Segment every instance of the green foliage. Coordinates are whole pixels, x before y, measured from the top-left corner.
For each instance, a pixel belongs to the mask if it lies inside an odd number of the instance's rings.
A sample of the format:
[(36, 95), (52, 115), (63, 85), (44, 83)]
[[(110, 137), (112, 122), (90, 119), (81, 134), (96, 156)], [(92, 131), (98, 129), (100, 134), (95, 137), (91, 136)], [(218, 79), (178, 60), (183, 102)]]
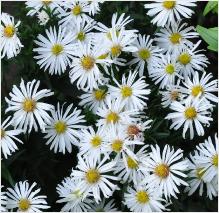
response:
[(218, 13), (218, 1), (209, 1), (206, 6), (204, 10), (203, 15), (205, 16), (211, 11), (214, 13)]

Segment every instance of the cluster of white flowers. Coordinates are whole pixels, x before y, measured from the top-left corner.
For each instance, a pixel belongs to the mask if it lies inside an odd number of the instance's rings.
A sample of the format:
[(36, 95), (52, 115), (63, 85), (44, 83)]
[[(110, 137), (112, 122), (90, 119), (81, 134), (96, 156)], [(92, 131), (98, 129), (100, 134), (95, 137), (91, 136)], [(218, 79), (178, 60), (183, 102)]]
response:
[[(39, 24), (47, 26), (44, 32), (35, 38), (34, 59), (42, 71), (47, 72), (51, 75), (59, 75), (68, 72), (70, 82), (84, 93), (80, 96), (79, 106), (89, 108), (98, 118), (93, 126), (87, 126), (85, 117), (80, 109), (70, 104), (58, 102), (56, 106), (41, 101), (45, 98), (49, 99), (55, 93), (48, 89), (40, 89), (40, 81), (34, 79), (26, 83), (22, 78), (19, 87), (15, 85), (9, 94), (10, 98), (5, 98), (8, 105), (6, 112), (12, 114), (1, 124), (1, 146), (5, 159), (18, 149), (16, 142), (23, 143), (17, 136), (21, 133), (28, 134), (32, 131), (43, 133), (47, 145), (56, 153), (72, 153), (73, 149), (78, 149), (77, 159), (78, 163), (71, 173), (56, 187), (60, 198), (56, 203), (64, 203), (61, 211), (79, 212), (84, 211), (119, 211), (113, 199), (113, 195), (116, 190), (121, 190), (121, 185), (127, 186), (122, 192), (123, 204), (131, 211), (143, 212), (160, 211), (167, 211), (173, 197), (177, 199), (181, 187), (185, 186), (185, 193), (192, 194), (199, 188), (200, 197), (204, 194), (204, 189), (206, 185), (206, 196), (212, 199), (218, 195), (218, 142), (215, 134), (215, 142), (209, 138), (187, 157), (181, 149), (177, 149), (167, 144), (161, 148), (157, 144), (149, 146), (144, 138), (144, 132), (151, 127), (152, 120), (147, 116), (147, 106), (148, 96), (151, 92), (150, 86), (146, 82), (146, 76), (152, 79), (159, 89), (162, 96), (162, 106), (173, 111), (165, 117), (173, 122), (170, 127), (176, 130), (183, 126), (182, 134), (185, 139), (188, 129), (191, 140), (195, 136), (194, 126), (198, 136), (204, 136), (204, 126), (209, 126), (212, 120), (211, 113), (217, 101), (217, 96), (213, 95), (217, 90), (217, 80), (212, 80), (212, 74), (204, 71), (209, 62), (202, 50), (197, 50), (200, 42), (192, 43), (199, 36), (194, 27), (187, 26), (183, 18), (190, 18), (193, 12), (190, 8), (197, 5), (192, 1), (157, 1), (153, 3), (146, 3), (147, 14), (154, 17), (152, 23), (161, 27), (159, 32), (152, 36), (139, 34), (137, 29), (127, 29), (127, 25), (133, 20), (128, 15), (113, 13), (111, 25), (107, 26), (94, 20), (94, 15), (100, 12), (102, 1), (28, 1), (25, 6), (29, 9), (28, 16), (38, 16)], [(30, 211), (36, 211), (49, 208), (44, 196), (36, 196), (41, 189), (33, 190), (37, 183), (29, 185), (28, 181), (23, 181), (1, 193), (1, 209), (5, 210)], [(20, 52), (22, 45), (18, 37), (18, 28), (20, 21), (15, 24), (14, 17), (2, 12), (1, 19), (1, 35), (3, 43), (1, 47), (2, 57), (13, 58)], [(49, 16), (46, 11), (60, 19), (56, 26), (48, 26)], [(128, 66), (129, 70), (122, 74), (121, 80), (117, 77), (120, 70)], [(132, 60), (128, 61), (125, 58), (126, 54), (132, 55)]]

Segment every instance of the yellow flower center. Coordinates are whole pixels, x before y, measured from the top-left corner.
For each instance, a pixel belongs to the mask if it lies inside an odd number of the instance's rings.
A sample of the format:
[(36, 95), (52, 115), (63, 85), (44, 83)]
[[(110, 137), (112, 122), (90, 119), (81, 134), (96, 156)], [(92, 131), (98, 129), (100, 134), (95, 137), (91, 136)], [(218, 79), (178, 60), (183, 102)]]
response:
[(119, 121), (119, 115), (116, 113), (111, 111), (107, 116), (106, 119), (107, 123), (114, 123), (114, 124)]
[(81, 64), (83, 68), (87, 71), (91, 70), (94, 66), (95, 62), (95, 59), (89, 56), (84, 56), (81, 60)]
[(189, 63), (190, 63), (191, 59), (191, 56), (187, 53), (183, 53), (179, 55), (181, 56), (178, 57), (178, 60), (181, 64), (186, 65)]
[(150, 52), (148, 49), (142, 49), (138, 51), (138, 54), (140, 58), (146, 61), (149, 57), (150, 58), (151, 53)]
[(4, 36), (9, 38), (13, 36), (15, 32), (15, 30), (14, 26), (10, 25), (9, 25), (5, 27), (4, 30)]
[(176, 100), (179, 96), (179, 92), (177, 91), (172, 91), (171, 94), (171, 100)]
[(158, 176), (163, 179), (168, 177), (170, 170), (169, 171), (169, 166), (165, 164), (160, 164), (157, 166), (156, 167), (154, 171), (154, 173)]
[(169, 10), (174, 8), (176, 3), (175, 1), (163, 1), (163, 7), (164, 7)]
[(86, 178), (88, 183), (93, 184), (97, 182), (98, 182), (98, 181), (100, 178), (101, 177), (99, 171), (95, 169), (91, 169), (87, 171), (86, 174)]
[(64, 49), (62, 45), (60, 44), (55, 44), (52, 46), (52, 50), (51, 50), (54, 55), (57, 56), (62, 53), (63, 49)]
[(29, 200), (27, 199), (20, 199), (20, 201), (18, 203), (19, 209), (22, 211), (27, 211), (29, 209), (30, 205), (31, 205)]
[(172, 64), (168, 64), (165, 69), (166, 73), (170, 74), (171, 75), (174, 73), (175, 69), (175, 68)]
[(52, 0), (42, 0), (42, 1), (44, 5), (48, 5), (53, 2), (52, 1)]
[(96, 135), (97, 136), (95, 136), (92, 138), (90, 143), (91, 143), (93, 147), (97, 147), (101, 144), (102, 140), (101, 137), (100, 137)]
[(104, 54), (103, 54), (98, 57), (98, 59), (106, 59), (108, 55), (108, 53)]
[(99, 101), (103, 100), (106, 96), (105, 90), (100, 89), (95, 91), (94, 92), (94, 96), (97, 101)]
[(147, 192), (145, 191), (138, 191), (136, 194), (136, 198), (139, 203), (144, 204), (148, 202), (149, 202), (149, 196)]
[(214, 155), (212, 158), (212, 162), (215, 167), (218, 167), (218, 154)]
[(182, 37), (179, 33), (173, 33), (169, 38), (173, 45), (174, 44), (179, 44)]
[(201, 92), (201, 95), (204, 91), (203, 87), (200, 85), (195, 86), (193, 87), (191, 92), (194, 97), (198, 96)]
[(188, 107), (185, 111), (184, 113), (187, 120), (188, 119), (194, 119), (197, 115), (196, 109), (193, 107)]
[(122, 51), (122, 47), (120, 45), (116, 45), (112, 47), (111, 48), (111, 53), (113, 57), (116, 57), (120, 55)]
[(127, 86), (123, 86), (121, 89), (121, 93), (123, 98), (126, 98), (131, 96), (132, 94), (132, 88)]
[(84, 41), (85, 39), (85, 33), (83, 32), (79, 32), (77, 35), (77, 39), (81, 41)]
[(71, 193), (76, 196), (78, 198), (80, 198), (82, 194), (80, 190), (77, 190)]
[(76, 5), (73, 9), (72, 7), (72, 11), (73, 15), (77, 16), (81, 14), (82, 12), (82, 10), (80, 6), (78, 5)]
[(202, 179), (203, 174), (204, 176), (205, 170), (204, 172), (203, 168), (197, 168), (196, 170), (196, 174), (198, 179)]
[(27, 112), (33, 112), (36, 107), (36, 102), (34, 100), (30, 99), (25, 99), (23, 103), (23, 110)]
[(5, 137), (5, 130), (1, 128), (1, 139)]
[(127, 131), (127, 132), (129, 136), (138, 135), (139, 131), (140, 132), (139, 128), (135, 125), (129, 125)]
[(123, 145), (123, 141), (122, 141), (118, 139), (116, 141), (115, 139), (111, 145), (111, 147), (113, 151), (118, 153), (119, 152), (122, 150)]
[[(107, 38), (110, 40), (112, 40), (111, 32), (109, 31), (110, 32), (106, 33)], [(116, 31), (116, 36), (118, 37), (120, 32), (117, 30)]]
[(128, 168), (133, 169), (134, 169), (138, 168), (138, 165), (137, 161), (136, 161), (130, 157), (129, 158), (128, 156), (127, 161)]
[(54, 127), (57, 133), (58, 134), (62, 134), (66, 131), (67, 127), (66, 123), (62, 121), (58, 121), (55, 125)]

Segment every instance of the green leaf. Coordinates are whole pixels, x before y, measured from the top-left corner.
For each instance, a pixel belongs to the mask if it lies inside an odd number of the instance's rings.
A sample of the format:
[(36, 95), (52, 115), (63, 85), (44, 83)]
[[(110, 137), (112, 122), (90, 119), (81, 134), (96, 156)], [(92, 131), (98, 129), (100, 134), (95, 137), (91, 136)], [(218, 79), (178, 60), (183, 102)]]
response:
[(206, 6), (203, 13), (204, 16), (208, 14), (210, 11), (215, 12), (217, 12), (218, 2), (216, 1), (209, 1)]
[(204, 41), (208, 43), (208, 49), (215, 51), (218, 51), (218, 27), (210, 28), (205, 28), (199, 25), (196, 28), (197, 31), (204, 40)]
[(15, 183), (15, 182), (12, 177), (10, 171), (9, 172), (8, 167), (7, 169), (4, 163), (1, 164), (2, 168), (1, 167), (2, 171), (2, 177), (10, 183), (12, 187), (14, 185)]

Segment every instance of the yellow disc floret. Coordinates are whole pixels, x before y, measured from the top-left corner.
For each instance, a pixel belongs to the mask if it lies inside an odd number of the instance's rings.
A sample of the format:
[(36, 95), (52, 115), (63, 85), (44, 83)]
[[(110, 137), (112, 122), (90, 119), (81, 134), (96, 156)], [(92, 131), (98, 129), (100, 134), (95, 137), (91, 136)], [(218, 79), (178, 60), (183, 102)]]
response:
[(201, 93), (201, 95), (204, 91), (203, 87), (200, 85), (195, 86), (193, 87), (191, 92), (192, 96), (196, 97), (197, 96)]
[(182, 37), (180, 33), (173, 33), (169, 38), (173, 45), (174, 44), (179, 44)]
[(165, 69), (166, 73), (170, 74), (171, 75), (175, 72), (175, 68), (174, 65), (170, 64), (168, 64)]
[(62, 121), (58, 121), (55, 125), (54, 127), (57, 133), (58, 134), (62, 134), (66, 131), (67, 127), (66, 123)]
[(202, 169), (204, 168), (197, 168), (196, 170), (196, 174), (198, 179), (202, 179), (202, 175), (203, 176), (205, 172), (206, 171)]
[(88, 56), (84, 56), (81, 60), (81, 64), (83, 68), (87, 71), (91, 70), (94, 66), (95, 62), (95, 59), (92, 57)]
[(148, 202), (149, 202), (149, 196), (147, 192), (145, 191), (138, 191), (136, 194), (136, 198), (139, 203), (144, 204)]
[(106, 117), (107, 124), (108, 123), (114, 123), (114, 124), (119, 121), (119, 115), (116, 113), (111, 111)]
[(1, 128), (1, 139), (5, 137), (5, 130)]
[(193, 107), (188, 107), (185, 111), (184, 113), (187, 120), (188, 119), (194, 119), (197, 115), (196, 109)]
[(218, 154), (217, 154), (213, 156), (212, 159), (212, 164), (216, 167), (218, 167)]
[(168, 165), (164, 164), (159, 164), (159, 165), (155, 167), (154, 173), (159, 177), (162, 179), (167, 178), (169, 174), (170, 170)]
[(132, 88), (128, 86), (123, 86), (121, 89), (121, 93), (123, 98), (126, 98), (131, 96), (132, 94)]
[(101, 89), (97, 90), (95, 90), (94, 93), (93, 93), (96, 100), (99, 101), (103, 100), (106, 96), (106, 94), (105, 90)]
[(44, 5), (48, 5), (53, 2), (52, 1), (52, 0), (42, 0), (42, 2)]
[(101, 144), (102, 140), (101, 137), (100, 137), (96, 135), (96, 136), (93, 137), (90, 142), (93, 147), (97, 147)]
[(146, 61), (149, 57), (150, 58), (151, 53), (150, 52), (148, 49), (142, 49), (138, 51), (139, 58), (141, 58), (141, 59)]
[(187, 53), (183, 53), (179, 55), (181, 56), (178, 57), (178, 61), (182, 64), (185, 65), (189, 64), (191, 60), (191, 56)]
[(108, 55), (108, 53), (106, 53), (101, 55), (97, 58), (100, 59), (106, 59)]
[(111, 145), (111, 147), (113, 151), (118, 153), (119, 152), (122, 150), (123, 145), (123, 141), (118, 139), (116, 141), (115, 139)]
[(95, 169), (91, 169), (87, 171), (86, 174), (86, 179), (88, 183), (93, 184), (99, 181), (100, 177), (101, 177), (99, 171)]
[(128, 156), (127, 161), (128, 168), (133, 169), (134, 169), (138, 168), (138, 164), (136, 160), (135, 160), (130, 157), (129, 158)]
[(20, 199), (20, 201), (18, 203), (19, 209), (22, 211), (26, 211), (30, 208), (30, 204), (31, 205), (29, 200), (25, 198), (24, 199)]
[(172, 91), (170, 95), (171, 95), (171, 100), (176, 100), (179, 96), (179, 92), (177, 91)]
[(36, 106), (36, 102), (34, 100), (30, 99), (25, 99), (23, 103), (23, 110), (26, 112), (33, 112), (35, 110)]
[(82, 13), (82, 9), (80, 5), (76, 5), (76, 6), (72, 8), (72, 11), (73, 15), (77, 16), (81, 14)]
[(111, 49), (111, 53), (113, 57), (116, 57), (120, 55), (122, 51), (122, 47), (119, 45), (114, 45), (116, 46), (112, 46)]
[(62, 53), (63, 49), (64, 49), (62, 45), (60, 44), (55, 44), (52, 46), (52, 50), (51, 50), (54, 55), (57, 56)]
[(129, 125), (127, 129), (127, 132), (129, 136), (131, 136), (138, 135), (140, 131), (138, 127), (135, 125)]
[(10, 25), (9, 25), (5, 27), (4, 30), (4, 36), (10, 38), (14, 35), (15, 31), (15, 30), (14, 26)]
[(169, 9), (173, 9), (175, 6), (176, 2), (174, 1), (163, 1), (163, 7), (169, 10)]
[(84, 41), (85, 39), (85, 33), (83, 32), (79, 32), (77, 35), (77, 39), (81, 41)]

